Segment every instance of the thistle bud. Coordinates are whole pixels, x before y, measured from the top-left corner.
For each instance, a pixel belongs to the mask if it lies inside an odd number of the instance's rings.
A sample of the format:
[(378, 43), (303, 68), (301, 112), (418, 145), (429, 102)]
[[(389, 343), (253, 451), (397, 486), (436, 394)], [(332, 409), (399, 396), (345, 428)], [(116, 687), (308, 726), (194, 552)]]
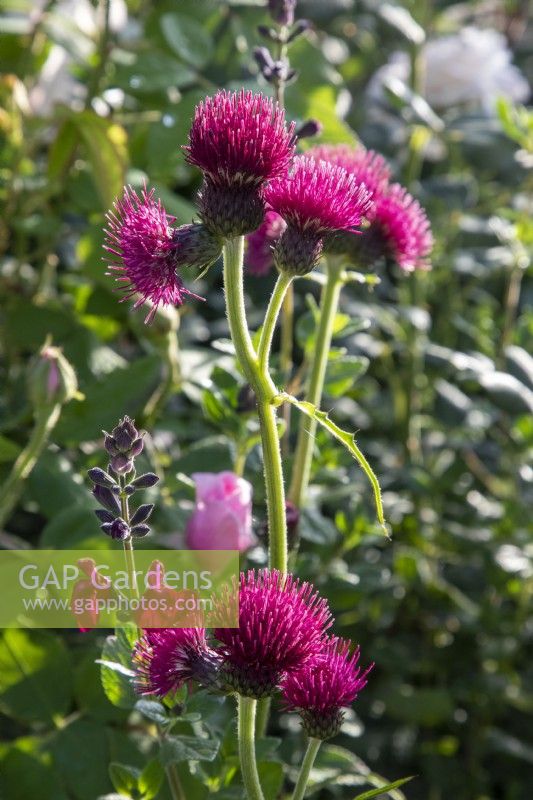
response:
[(60, 348), (45, 343), (30, 365), (28, 377), (28, 386), (29, 396), (34, 408), (66, 403), (74, 397), (78, 389), (76, 375), (73, 368), (63, 354)]
[(198, 198), (200, 215), (207, 228), (216, 236), (230, 238), (250, 233), (260, 226), (265, 212), (265, 205), (262, 193), (256, 186), (223, 186), (217, 185), (208, 179), (204, 179)]
[(204, 224), (193, 224), (183, 225), (176, 229), (173, 235), (173, 239), (177, 246), (180, 264), (204, 270), (211, 266), (221, 255), (222, 249), (222, 243), (219, 237), (214, 235)]
[(313, 270), (318, 264), (322, 255), (323, 243), (321, 236), (311, 231), (299, 230), (289, 224), (274, 248), (274, 261), (279, 271), (295, 276), (304, 276)]

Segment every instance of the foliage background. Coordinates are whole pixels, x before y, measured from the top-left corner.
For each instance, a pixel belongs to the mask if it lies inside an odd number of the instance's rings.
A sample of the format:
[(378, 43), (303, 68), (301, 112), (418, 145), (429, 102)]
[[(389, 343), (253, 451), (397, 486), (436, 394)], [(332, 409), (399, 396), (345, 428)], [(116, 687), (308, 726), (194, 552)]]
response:
[[(414, 774), (404, 793), (414, 800), (526, 800), (533, 776), (533, 742), (527, 721), (533, 711), (531, 469), (533, 373), (526, 351), (533, 337), (533, 286), (526, 253), (533, 237), (527, 208), (532, 134), (515, 130), (510, 120), (455, 107), (439, 117), (405, 93), (376, 115), (365, 100), (365, 85), (394, 49), (410, 50), (411, 18), (393, 24), (380, 3), (302, 0), (298, 15), (312, 19), (315, 29), (296, 43), (290, 57), (300, 76), (286, 94), (289, 117), (323, 121), (323, 142), (355, 142), (355, 135), (390, 158), (396, 175), (427, 207), (437, 241), (432, 272), (405, 279), (389, 270), (376, 290), (354, 286), (344, 292), (323, 404), (343, 427), (353, 430), (379, 476), (393, 536), (388, 542), (376, 530), (368, 487), (350, 459), (320, 432), (310, 508), (304, 514), (298, 572), (314, 580), (333, 603), (339, 633), (360, 642), (365, 659), (377, 662), (373, 676), (338, 740), (322, 749), (314, 776), (316, 797), (352, 798), (369, 770), (392, 779)], [(181, 390), (173, 393), (175, 358), (161, 318), (150, 330), (115, 297), (101, 261), (103, 215), (126, 180), (138, 186), (145, 175), (180, 222), (191, 221), (198, 178), (181, 154), (195, 103), (218, 86), (264, 88), (250, 52), (260, 42), (256, 27), (269, 21), (261, 3), (193, 0), (129, 1), (129, 22), (101, 35), (101, 11), (77, 4), (7, 2), (2, 3), (0, 46), (2, 52), (0, 273), (1, 317), (0, 479), (4, 479), (30, 432), (33, 419), (25, 384), (27, 363), (49, 334), (75, 366), (84, 399), (69, 402), (1, 537), (1, 547), (102, 547), (84, 471), (101, 462), (98, 435), (126, 412), (151, 431), (145, 464), (161, 474), (153, 545), (177, 546), (194, 497), (188, 476), (197, 469), (232, 469), (237, 439), (254, 445), (254, 423), (237, 412), (238, 373), (228, 346), (219, 268), (214, 268), (194, 287), (208, 302), (184, 307), (179, 332)], [(156, 748), (140, 713), (111, 705), (100, 686), (101, 633), (7, 631), (0, 641), (0, 790), (6, 799), (91, 800), (112, 791), (108, 763), (142, 766)], [(524, 72), (532, 67), (533, 41), (523, 3), (404, 3), (429, 35), (474, 23), (504, 29)], [(186, 760), (179, 763), (188, 798), (241, 797), (230, 708), (198, 698), (209, 731), (223, 735), (222, 750), (213, 761), (200, 762), (189, 778)], [(285, 787), (301, 758), (303, 738), (284, 714), (275, 714), (270, 739), (263, 744), (262, 768), (269, 798), (279, 793), (285, 761)], [(51, 48), (59, 43), (70, 55), (75, 87), (51, 83), (70, 103), (48, 108), (34, 91)], [(301, 280), (297, 293), (299, 362), (311, 348), (317, 287)], [(249, 278), (250, 324), (259, 326), (272, 281)], [(263, 512), (260, 455), (252, 445), (245, 474), (253, 483), (258, 530)], [(257, 547), (250, 559), (259, 564), (264, 554)]]

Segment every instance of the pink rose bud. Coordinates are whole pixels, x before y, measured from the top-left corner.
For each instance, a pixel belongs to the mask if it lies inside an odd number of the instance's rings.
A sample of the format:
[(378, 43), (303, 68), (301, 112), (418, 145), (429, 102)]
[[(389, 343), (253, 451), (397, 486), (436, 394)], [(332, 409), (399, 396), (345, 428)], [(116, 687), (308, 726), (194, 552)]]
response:
[(218, 473), (196, 473), (192, 475), (196, 485), (196, 507), (187, 524), (186, 531), (186, 539), (188, 547), (195, 550), (238, 550), (243, 552), (256, 542), (252, 530), (252, 487), (249, 482), (228, 471)]

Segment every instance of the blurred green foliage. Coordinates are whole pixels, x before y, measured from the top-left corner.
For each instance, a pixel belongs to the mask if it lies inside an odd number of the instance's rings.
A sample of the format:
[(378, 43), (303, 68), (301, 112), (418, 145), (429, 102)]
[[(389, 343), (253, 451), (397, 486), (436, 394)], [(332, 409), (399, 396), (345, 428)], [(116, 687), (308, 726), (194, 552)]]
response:
[[(365, 661), (375, 660), (376, 669), (337, 741), (324, 745), (312, 776), (313, 797), (351, 799), (370, 787), (411, 774), (418, 776), (400, 791), (413, 800), (525, 800), (532, 788), (533, 741), (528, 723), (533, 709), (532, 641), (533, 541), (531, 528), (533, 417), (533, 285), (531, 269), (531, 112), (502, 99), (493, 116), (471, 107), (432, 109), (412, 85), (394, 85), (385, 104), (372, 108), (364, 87), (394, 49), (416, 54), (421, 34), (433, 35), (471, 23), (503, 26), (525, 71), (532, 64), (533, 38), (520, 2), (501, 3), (487, 21), (478, 3), (405, 3), (404, 14), (384, 3), (301, 0), (298, 13), (314, 25), (290, 50), (299, 78), (286, 92), (289, 118), (322, 120), (324, 142), (363, 142), (389, 157), (396, 175), (427, 207), (437, 242), (431, 272), (406, 277), (386, 269), (377, 288), (351, 285), (343, 294), (323, 405), (341, 427), (354, 431), (380, 479), (393, 540), (378, 535), (368, 484), (348, 454), (323, 431), (318, 432), (311, 504), (303, 514), (298, 573), (315, 581), (335, 609), (338, 633), (361, 643)], [(32, 412), (24, 383), (27, 364), (49, 334), (75, 367), (83, 397), (66, 405), (49, 444), (26, 483), (21, 500), (0, 537), (1, 547), (102, 547), (84, 474), (88, 467), (102, 464), (98, 435), (126, 412), (150, 430), (143, 460), (164, 479), (151, 492), (157, 505), (152, 546), (178, 546), (193, 495), (189, 477), (192, 471), (231, 469), (237, 456), (247, 454), (246, 477), (253, 482), (259, 529), (264, 506), (257, 428), (236, 407), (241, 378), (228, 345), (219, 268), (214, 268), (194, 286), (208, 302), (187, 305), (180, 315), (178, 364), (172, 321), (160, 315), (150, 330), (117, 299), (101, 260), (103, 216), (125, 181), (139, 186), (145, 176), (180, 222), (190, 222), (198, 176), (181, 154), (195, 103), (218, 86), (266, 90), (250, 52), (261, 41), (256, 27), (269, 21), (262, 2), (199, 0), (128, 1), (128, 18), (103, 28), (102, 4), (6, 1), (1, 10), (0, 147), (0, 270), (1, 314), (0, 479), (4, 479), (31, 432)], [(199, 693), (179, 698), (184, 715), (171, 718), (161, 704), (135, 701), (125, 675), (104, 669), (105, 694), (100, 683), (101, 634), (6, 631), (0, 642), (0, 793), (8, 800), (91, 800), (104, 796), (168, 798), (151, 725), (165, 730), (165, 758), (177, 767), (187, 798), (241, 798), (231, 702)], [(268, 738), (259, 741), (261, 775), (269, 800), (288, 788), (302, 757), (304, 738), (286, 714), (275, 712)], [(318, 287), (302, 280), (297, 288), (298, 362), (311, 351)], [(272, 277), (247, 280), (251, 325), (259, 326), (272, 282)], [(114, 659), (128, 664), (128, 639), (106, 644)], [(46, 69), (53, 54), (67, 71)], [(63, 102), (45, 102), (56, 88)]]

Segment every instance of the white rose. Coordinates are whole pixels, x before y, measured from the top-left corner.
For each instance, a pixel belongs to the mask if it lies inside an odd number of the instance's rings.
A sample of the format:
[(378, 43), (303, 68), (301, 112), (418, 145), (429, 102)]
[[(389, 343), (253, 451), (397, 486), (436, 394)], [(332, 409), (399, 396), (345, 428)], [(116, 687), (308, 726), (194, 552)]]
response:
[[(482, 108), (486, 113), (493, 113), (496, 100), (502, 95), (515, 102), (524, 102), (531, 92), (527, 80), (518, 68), (512, 64), (512, 52), (508, 49), (504, 36), (495, 30), (466, 27), (456, 34), (429, 41), (422, 49), (423, 80), (422, 93), (432, 108), (439, 109), (460, 105), (469, 105)], [(405, 82), (409, 81), (410, 65), (407, 53), (393, 53), (388, 63), (378, 70), (371, 80), (368, 90), (370, 99), (383, 99), (383, 84), (391, 78), (398, 78)]]

